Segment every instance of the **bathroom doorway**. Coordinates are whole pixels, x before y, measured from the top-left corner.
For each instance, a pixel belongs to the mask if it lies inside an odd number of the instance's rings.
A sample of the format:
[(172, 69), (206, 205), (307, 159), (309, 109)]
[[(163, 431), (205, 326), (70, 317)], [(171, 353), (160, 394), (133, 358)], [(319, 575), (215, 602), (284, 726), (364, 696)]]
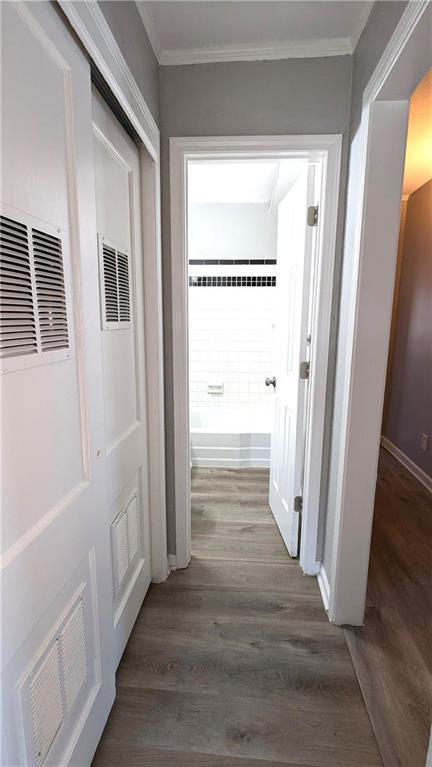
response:
[[(279, 137), (275, 139), (172, 139), (171, 144), (171, 200), (173, 267), (174, 392), (175, 406), (177, 568), (187, 566), (191, 556), (191, 471), (211, 481), (216, 492), (224, 477), (238, 495), (238, 503), (244, 502), (249, 484), (259, 480), (259, 494), (265, 493), (283, 540), (284, 556), (298, 557), (305, 573), (316, 574), (321, 462), (325, 412), (325, 394), (330, 324), (340, 152), (340, 137)], [(223, 141), (237, 143), (236, 151), (222, 151)], [(207, 150), (213, 141), (219, 143), (218, 151), (196, 151), (205, 144)], [(248, 150), (239, 151), (242, 140), (248, 143)], [(266, 140), (280, 146), (265, 149)]]

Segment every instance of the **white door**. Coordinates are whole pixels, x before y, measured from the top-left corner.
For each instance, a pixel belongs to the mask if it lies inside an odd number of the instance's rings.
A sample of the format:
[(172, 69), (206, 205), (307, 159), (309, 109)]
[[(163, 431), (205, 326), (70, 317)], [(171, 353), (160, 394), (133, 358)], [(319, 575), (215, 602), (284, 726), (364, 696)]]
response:
[(143, 286), (143, 264), (140, 205), (141, 186), (139, 150), (100, 95), (93, 91), (93, 122), (100, 280), (100, 325), (101, 331), (106, 453), (106, 470), (105, 505), (111, 541), (113, 562), (112, 587), (112, 618), (114, 630), (114, 659), (117, 666), (151, 580), (147, 436)]
[(111, 606), (111, 559), (109, 530), (105, 520), (104, 486), (105, 468), (95, 200), (94, 194), (90, 72), (89, 62), (69, 32), (53, 3), (2, 3), (2, 113), (1, 302), (2, 324), (0, 341), (2, 412), (2, 645), (1, 649), (2, 725), (1, 765), (89, 765), (115, 696)]
[(278, 225), (274, 369), (275, 385), (275, 403), (271, 450), (270, 489), (269, 503), (289, 553), (294, 558), (298, 553), (300, 526), (300, 514), (295, 499), (302, 496), (307, 383), (300, 375), (300, 366), (307, 358), (308, 311), (313, 238), (313, 228), (307, 225), (307, 207), (313, 204), (314, 184), (314, 169), (311, 165), (300, 175), (278, 206)]

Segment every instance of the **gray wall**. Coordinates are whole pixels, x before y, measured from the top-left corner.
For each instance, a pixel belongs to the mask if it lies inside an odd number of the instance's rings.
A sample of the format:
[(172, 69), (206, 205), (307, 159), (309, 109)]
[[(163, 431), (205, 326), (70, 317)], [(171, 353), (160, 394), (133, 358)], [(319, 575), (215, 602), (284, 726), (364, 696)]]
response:
[(337, 352), (336, 374), (334, 390), (333, 415), (330, 450), (330, 460), (328, 481), (327, 510), (322, 556), (327, 575), (331, 574), (339, 460), (342, 433), (341, 425), (343, 385), (346, 370), (347, 348), (346, 330), (351, 292), (353, 233), (355, 228), (358, 201), (357, 190), (357, 171), (359, 152), (355, 142), (360, 120), (363, 95), (364, 90), (407, 4), (406, 2), (385, 2), (375, 2), (372, 10), (353, 57), (353, 72), (351, 106), (350, 135), (349, 187), (348, 192), (345, 234)]
[(134, 2), (123, 2), (119, 0), (101, 0), (99, 5), (127, 63), (156, 122), (159, 123), (159, 66), (137, 8)]
[(296, 59), (267, 62), (244, 62), (166, 67), (160, 67), (160, 92), (162, 159), (162, 226), (166, 391), (166, 433), (168, 532), (169, 552), (175, 554), (174, 477), (172, 354), (169, 172), (169, 138), (175, 136), (297, 134), (341, 133), (344, 137), (344, 144), (336, 263), (335, 310), (338, 296), (345, 191), (347, 144), (349, 128), (352, 56), (316, 59)]
[[(399, 287), (393, 355), (388, 393), (388, 408), (383, 430), (384, 435), (432, 478), (432, 257), (432, 179), (409, 196), (407, 207)], [(430, 435), (429, 452), (423, 452), (420, 448), (420, 437), (422, 433)]]

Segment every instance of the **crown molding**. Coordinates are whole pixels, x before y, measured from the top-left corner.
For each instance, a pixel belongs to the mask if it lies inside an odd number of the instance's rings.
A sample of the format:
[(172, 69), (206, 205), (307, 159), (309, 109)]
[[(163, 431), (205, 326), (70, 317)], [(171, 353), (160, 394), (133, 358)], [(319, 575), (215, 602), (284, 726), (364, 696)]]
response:
[(362, 9), (358, 18), (355, 30), (351, 33), (351, 43), (353, 52), (356, 48), (362, 33), (366, 25), (375, 2), (371, 1), (363, 4)]
[(159, 63), (164, 66), (243, 61), (256, 61), (298, 58), (328, 57), (346, 55), (352, 55), (353, 51), (351, 40), (347, 38), (330, 39), (277, 42), (265, 44), (260, 46), (251, 44), (230, 46), (209, 47), (186, 50), (161, 50), (159, 56)]
[(151, 45), (155, 56), (159, 64), (161, 63), (160, 59), (161, 55), (161, 48), (155, 26), (151, 16), (143, 2), (135, 2), (137, 9), (142, 21)]

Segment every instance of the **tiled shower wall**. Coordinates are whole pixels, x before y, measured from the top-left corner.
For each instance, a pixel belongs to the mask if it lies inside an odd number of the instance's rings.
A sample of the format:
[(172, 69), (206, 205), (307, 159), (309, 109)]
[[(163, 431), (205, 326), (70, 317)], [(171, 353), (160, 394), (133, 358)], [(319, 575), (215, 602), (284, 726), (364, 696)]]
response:
[[(191, 413), (211, 410), (221, 414), (242, 411), (247, 413), (256, 426), (267, 423), (270, 432), (273, 397), (273, 389), (265, 386), (264, 378), (272, 375), (274, 287), (194, 287), (189, 287), (190, 357), (190, 401)], [(234, 274), (234, 268), (194, 268), (194, 274), (218, 276), (224, 274)], [(235, 274), (261, 274), (265, 270), (254, 267), (235, 268)], [(215, 394), (209, 393), (209, 387), (216, 387), (223, 384), (223, 393)], [(269, 274), (272, 270), (266, 269), (264, 273)]]

